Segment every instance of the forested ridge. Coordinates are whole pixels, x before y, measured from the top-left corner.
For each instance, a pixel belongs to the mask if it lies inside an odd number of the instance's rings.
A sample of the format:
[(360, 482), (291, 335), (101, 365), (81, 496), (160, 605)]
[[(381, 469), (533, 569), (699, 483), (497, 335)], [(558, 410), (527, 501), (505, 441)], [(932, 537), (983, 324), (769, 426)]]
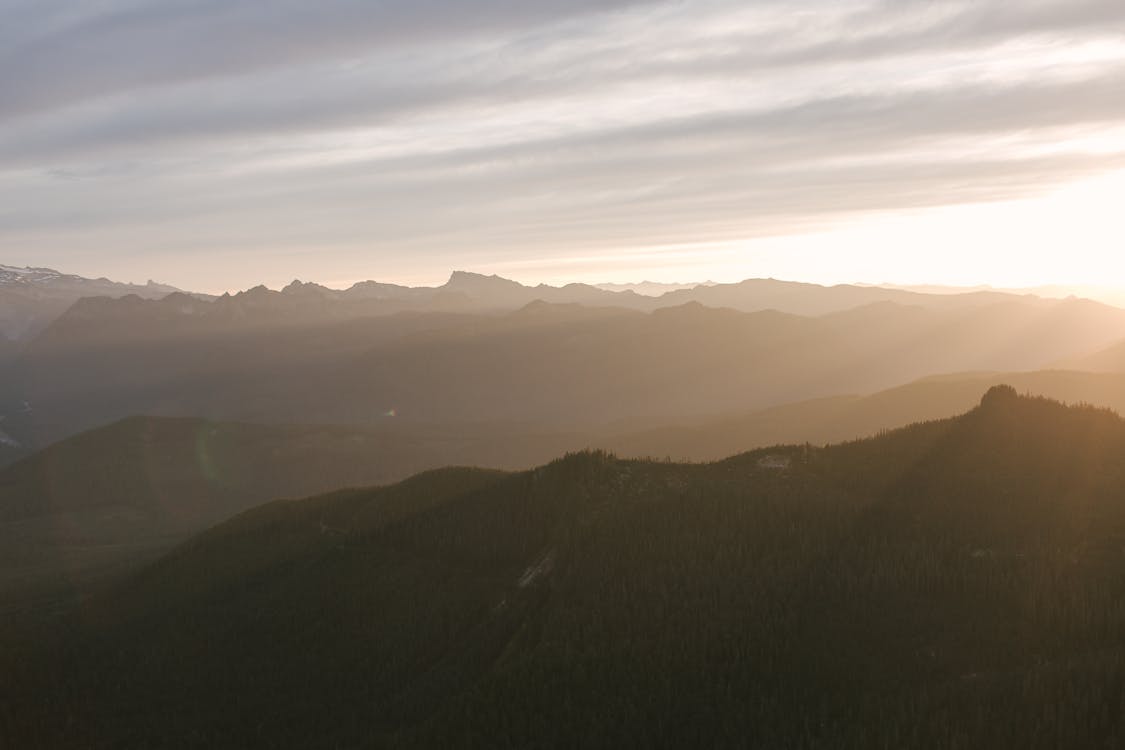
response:
[(600, 452), (577, 453), (526, 473), (444, 468), (386, 487), (262, 505), (204, 533), (65, 618), (5, 624), (0, 632), (0, 737), (8, 747), (417, 747), (1109, 748), (1125, 746), (1125, 422), (1109, 411), (1020, 396), (1000, 386), (968, 414), (831, 447), (791, 446), (757, 451), (707, 465), (625, 460)]

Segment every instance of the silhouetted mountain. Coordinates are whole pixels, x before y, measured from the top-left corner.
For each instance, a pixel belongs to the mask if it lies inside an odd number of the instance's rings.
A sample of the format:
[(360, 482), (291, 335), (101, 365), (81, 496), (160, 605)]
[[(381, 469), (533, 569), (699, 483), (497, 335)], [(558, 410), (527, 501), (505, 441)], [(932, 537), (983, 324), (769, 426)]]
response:
[[(7, 341), (26, 339), (36, 334), (81, 298), (95, 296), (118, 297), (133, 295), (156, 299), (177, 291), (175, 288), (150, 281), (145, 285), (124, 284), (104, 279), (90, 279), (45, 268), (22, 268), (0, 265), (0, 346)], [(0, 362), (4, 353), (0, 349)]]
[(463, 469), (427, 473), (396, 486), (265, 505), (206, 532), (54, 627), (37, 624), (32, 637), (10, 622), (0, 661), (1, 734), (16, 746), (169, 746), (576, 747), (1116, 747), (1124, 741), (1125, 630), (1120, 603), (1125, 562), (1125, 422), (1109, 412), (1026, 398), (1000, 386), (964, 417), (915, 426), (874, 439), (826, 448), (773, 448), (705, 466), (623, 461), (601, 453), (575, 454), (533, 471), (509, 475)]
[(508, 434), (485, 426), (458, 429), (455, 425), (430, 434), (397, 429), (392, 422), (378, 427), (258, 425), (147, 417), (133, 418), (67, 439), (0, 471), (0, 598), (12, 603), (64, 587), (79, 592), (104, 573), (138, 562), (191, 534), (258, 504), (283, 497), (298, 497), (347, 487), (391, 483), (421, 471), (448, 465), (472, 464), (521, 469), (540, 463), (559, 453), (586, 445), (573, 435)]
[(868, 396), (842, 395), (780, 406), (744, 415), (725, 415), (678, 424), (670, 424), (590, 439), (589, 444), (612, 450), (620, 455), (640, 457), (670, 457), (681, 460), (710, 461), (753, 448), (784, 443), (809, 443), (820, 445), (863, 438), (916, 422), (948, 418), (972, 408), (982, 391), (999, 384), (1010, 384), (1021, 393), (1042, 396), (1073, 404), (1088, 404), (1125, 413), (1125, 374), (1055, 371), (1019, 373), (969, 373), (927, 378)]
[[(962, 375), (928, 379), (867, 397), (842, 396), (789, 405), (743, 416), (730, 416), (623, 432), (620, 426), (575, 433), (534, 433), (509, 424), (436, 425), (408, 428), (391, 419), (372, 426), (238, 424), (191, 419), (133, 418), (68, 439), (0, 472), (0, 542), (7, 552), (0, 591), (15, 602), (17, 591), (32, 594), (64, 576), (72, 590), (110, 565), (123, 566), (147, 559), (147, 555), (255, 504), (285, 496), (300, 496), (347, 487), (395, 482), (421, 471), (452, 465), (474, 465), (502, 469), (526, 469), (565, 452), (591, 447), (609, 449), (626, 456), (651, 456), (708, 461), (781, 442), (819, 445), (870, 436), (917, 421), (949, 417), (970, 408), (981, 391), (997, 383), (1012, 383), (1019, 391), (1125, 410), (1125, 375), (1043, 372), (1019, 374)], [(558, 306), (534, 305), (526, 314), (558, 312)]]
[[(324, 320), (343, 320), (408, 311), (453, 312), (511, 311), (540, 299), (549, 303), (623, 307), (646, 311), (693, 302), (751, 312), (771, 309), (803, 316), (817, 316), (884, 301), (938, 309), (960, 309), (1016, 299), (1030, 302), (1039, 298), (992, 292), (927, 294), (886, 288), (841, 285), (832, 287), (756, 278), (733, 284), (701, 284), (651, 296), (637, 293), (628, 285), (601, 287), (583, 284), (526, 286), (500, 277), (455, 270), (444, 285), (433, 287), (410, 287), (364, 280), (343, 291), (296, 280), (278, 292), (261, 287), (213, 299), (202, 295), (178, 295), (164, 304), (140, 305), (128, 300), (117, 305), (84, 303), (73, 315), (89, 319), (103, 317), (133, 326), (146, 326), (144, 319), (187, 315), (196, 323), (257, 325), (306, 324)], [(0, 365), (6, 340), (26, 339), (35, 335), (82, 298), (134, 296), (157, 301), (180, 290), (153, 282), (143, 285), (122, 284), (103, 279), (88, 279), (47, 269), (0, 266)], [(651, 294), (663, 288), (649, 284), (639, 286)]]
[(871, 393), (938, 372), (1034, 370), (1066, 356), (1092, 350), (1125, 335), (1125, 311), (1079, 300), (1056, 301), (1016, 298), (999, 303), (940, 309), (880, 303), (812, 319), (771, 311), (744, 313), (692, 303), (645, 313), (618, 308), (556, 307), (539, 300), (507, 314), (406, 313), (349, 318), (317, 313), (332, 308), (320, 292), (274, 292), (261, 288), (207, 303), (178, 294), (157, 302), (137, 298), (84, 300), (29, 345), (0, 390), (9, 404), (4, 415), (26, 402), (33, 411), (5, 428), (17, 442), (35, 446), (133, 414), (195, 416), (234, 421), (369, 424), (393, 410), (400, 420), (417, 423), (514, 422), (549, 431), (598, 428), (629, 418), (673, 419), (754, 411), (785, 403), (846, 393)]
[[(641, 310), (651, 310), (694, 302), (707, 306), (728, 308), (746, 312), (771, 310), (809, 317), (815, 317), (884, 302), (938, 309), (962, 309), (1017, 300), (1028, 302), (1043, 301), (1031, 295), (991, 291), (975, 291), (957, 294), (948, 289), (933, 294), (891, 288), (853, 285), (826, 286), (769, 279), (752, 279), (726, 284), (707, 283), (671, 289), (655, 295), (640, 295), (629, 285), (601, 285), (569, 284), (563, 287), (552, 287), (544, 284), (528, 287), (500, 277), (456, 271), (441, 290), (458, 292), (484, 306), (500, 309), (520, 306), (536, 299), (552, 302), (626, 307)], [(649, 291), (656, 291), (652, 285), (639, 285)]]
[[(455, 270), (444, 285), (436, 287), (409, 287), (364, 280), (343, 291), (296, 280), (277, 292), (262, 286), (208, 300), (198, 295), (191, 295), (197, 304), (188, 305), (184, 296), (140, 306), (134, 299), (116, 303), (84, 301), (70, 316), (94, 322), (102, 317), (119, 325), (145, 326), (149, 318), (189, 317), (195, 327), (241, 325), (275, 326), (346, 320), (405, 312), (453, 312), (470, 313), (511, 311), (536, 301), (649, 311), (692, 303), (751, 312), (773, 310), (811, 318), (880, 303), (892, 303), (937, 310), (962, 310), (1012, 302), (1050, 307), (1055, 301), (995, 292), (956, 294), (926, 294), (878, 287), (840, 286), (829, 287), (768, 279), (753, 279), (735, 284), (705, 284), (656, 296), (645, 296), (628, 289), (612, 291), (584, 284), (526, 286), (505, 278)], [(113, 285), (105, 288), (87, 280), (79, 280), (91, 284), (67, 298), (66, 305), (81, 297), (104, 296), (117, 298), (130, 294), (157, 300), (176, 290), (169, 287)]]
[(704, 285), (668, 292), (658, 298), (658, 305), (665, 306), (696, 302), (713, 307), (726, 307), (748, 312), (770, 309), (806, 316), (820, 316), (878, 303), (890, 302), (903, 305), (942, 309), (963, 308), (1023, 299), (1028, 301), (1038, 299), (1029, 295), (1019, 296), (997, 292), (972, 292), (961, 294), (928, 294), (891, 288), (849, 285), (822, 286), (814, 284), (767, 279), (748, 279), (737, 283)]
[[(520, 444), (508, 443), (490, 459), (485, 453), (490, 449), (473, 445), (491, 440), (486, 434), (460, 435), (448, 428), (438, 437), (404, 431), (391, 426), (366, 428), (334, 426), (260, 425), (139, 416), (69, 438), (0, 471), (0, 524), (57, 514), (127, 510), (150, 515), (172, 528), (198, 530), (200, 523), (212, 523), (267, 500), (285, 496), (299, 497), (344, 487), (389, 483), (437, 466), (469, 462), (521, 467), (537, 462), (520, 456)], [(535, 436), (519, 436), (525, 450), (544, 455), (532, 446)]]
[(458, 292), (472, 298), (483, 300), (493, 300), (498, 307), (506, 307), (512, 304), (525, 304), (526, 287), (517, 282), (494, 275), (485, 275), (462, 271), (454, 271), (444, 287), (447, 291)]
[(335, 290), (316, 284), (295, 280), (277, 292), (262, 286), (210, 299), (188, 294), (143, 295), (130, 288), (117, 295), (87, 294), (74, 305), (47, 336), (55, 340), (89, 335), (107, 328), (109, 336), (126, 333), (164, 335), (161, 326), (174, 325), (177, 331), (199, 333), (219, 328), (275, 328), (322, 324), (409, 312), (463, 312), (512, 311), (537, 300), (571, 304), (595, 304), (628, 307), (637, 294), (616, 294), (583, 285), (527, 287), (499, 277), (455, 271), (443, 287), (410, 287), (362, 281), (345, 290)]
[[(150, 302), (136, 298), (117, 300), (85, 299), (26, 348), (1, 387), (5, 429), (24, 446), (44, 446), (67, 435), (136, 414), (230, 418), (241, 412), (251, 422), (254, 414), (271, 413), (268, 422), (303, 421), (291, 419), (326, 381), (325, 377), (362, 353), (432, 328), (453, 329), (464, 322), (461, 316), (432, 313), (299, 323), (299, 315), (285, 322), (265, 314), (246, 325), (253, 310), (271, 307), (280, 293), (260, 289), (205, 304), (204, 313), (187, 297)], [(364, 410), (361, 419), (348, 419), (344, 422), (372, 422), (376, 415)]]

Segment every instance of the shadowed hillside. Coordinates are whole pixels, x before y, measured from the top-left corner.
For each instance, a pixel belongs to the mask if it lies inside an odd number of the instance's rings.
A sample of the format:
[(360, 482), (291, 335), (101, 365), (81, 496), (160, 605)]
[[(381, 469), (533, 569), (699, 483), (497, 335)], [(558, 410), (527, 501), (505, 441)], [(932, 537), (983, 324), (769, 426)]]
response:
[(601, 747), (1115, 747), (1125, 740), (1125, 502), (1125, 423), (1111, 412), (1022, 397), (1000, 386), (964, 417), (922, 424), (872, 439), (825, 448), (773, 448), (702, 466), (626, 461), (601, 453), (575, 454), (533, 471), (509, 474), (462, 469), (429, 473), (383, 490), (356, 490), (260, 507), (196, 537), (114, 591), (100, 595), (54, 635), (41, 628), (32, 649), (9, 624), (2, 665), (0, 733), (19, 746), (184, 745), (432, 747), (436, 746)]
[(739, 416), (724, 416), (607, 436), (592, 443), (627, 456), (651, 456), (700, 461), (714, 460), (748, 449), (779, 443), (811, 443), (819, 445), (862, 438), (919, 421), (947, 418), (972, 408), (982, 391), (999, 384), (1010, 384), (1021, 393), (1047, 397), (1072, 404), (1089, 404), (1125, 413), (1125, 374), (1044, 371), (1023, 373), (969, 373), (931, 377), (867, 396), (839, 396), (796, 403)]
[(187, 536), (255, 505), (283, 497), (299, 497), (347, 487), (387, 484), (424, 470), (446, 465), (471, 464), (522, 469), (584, 444), (568, 435), (509, 434), (471, 427), (449, 427), (434, 435), (381, 427), (257, 425), (189, 419), (133, 418), (65, 440), (0, 471), (0, 593), (6, 605), (71, 592), (80, 593), (91, 580), (147, 559)]
[(65, 274), (49, 268), (22, 268), (0, 264), (0, 363), (5, 363), (9, 353), (4, 345), (8, 345), (14, 354), (17, 342), (33, 337), (79, 300), (86, 297), (105, 297), (118, 298), (129, 295), (147, 299), (158, 299), (180, 290), (150, 281), (144, 285), (114, 282), (104, 278), (90, 279), (71, 274)]
[(247, 424), (171, 418), (133, 418), (71, 438), (0, 471), (0, 558), (5, 562), (0, 589), (11, 606), (61, 595), (56, 607), (79, 595), (92, 583), (150, 558), (185, 537), (257, 504), (283, 497), (297, 497), (348, 487), (391, 483), (425, 470), (452, 465), (471, 465), (524, 470), (568, 451), (601, 447), (625, 456), (650, 456), (707, 461), (780, 442), (819, 445), (868, 436), (917, 421), (949, 417), (971, 407), (984, 389), (1003, 381), (1022, 392), (1125, 410), (1125, 379), (1115, 374), (1044, 372), (1023, 374), (965, 375), (931, 378), (867, 397), (837, 397), (793, 404), (753, 414), (623, 432), (618, 429), (568, 433), (528, 432), (519, 425), (438, 425), (400, 428), (392, 419), (378, 426)]
[[(599, 430), (623, 419), (683, 420), (719, 413), (744, 413), (792, 402), (847, 393), (870, 393), (940, 372), (1031, 370), (1119, 339), (1125, 331), (1125, 311), (1084, 301), (984, 297), (975, 304), (930, 308), (885, 302), (820, 317), (804, 317), (772, 311), (748, 313), (705, 307), (695, 302), (648, 312), (535, 302), (506, 314), (405, 313), (346, 319), (301, 314), (291, 318), (271, 312), (295, 294), (257, 290), (211, 303), (171, 297), (157, 303), (138, 299), (85, 301), (30, 344), (0, 384), (0, 408), (5, 432), (28, 448), (40, 447), (77, 432), (137, 414), (202, 417), (248, 422), (376, 424), (392, 413), (412, 424), (511, 422), (539, 431)], [(224, 305), (217, 320), (193, 310)], [(256, 305), (267, 312), (254, 319)]]

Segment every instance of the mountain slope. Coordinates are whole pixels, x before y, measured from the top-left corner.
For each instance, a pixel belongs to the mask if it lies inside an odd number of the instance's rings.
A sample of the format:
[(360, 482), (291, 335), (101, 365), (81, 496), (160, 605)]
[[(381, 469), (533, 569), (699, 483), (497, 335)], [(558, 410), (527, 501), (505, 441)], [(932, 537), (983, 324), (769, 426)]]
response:
[[(202, 520), (217, 521), (268, 499), (304, 496), (342, 487), (381, 484), (402, 479), (427, 468), (465, 462), (520, 466), (536, 463), (523, 454), (543, 455), (534, 435), (500, 436), (458, 434), (452, 429), (437, 436), (384, 427), (380, 429), (317, 425), (260, 425), (177, 418), (135, 417), (65, 440), (0, 471), (0, 522), (10, 522), (63, 512), (78, 512), (125, 508), (156, 515), (191, 529)], [(556, 450), (554, 442), (546, 450)]]
[(0, 265), (0, 341), (28, 339), (44, 328), (80, 298), (101, 296), (118, 297), (137, 295), (144, 298), (157, 299), (177, 291), (175, 288), (150, 281), (145, 285), (118, 283), (104, 278), (90, 279), (45, 268), (24, 268)]
[(658, 305), (667, 306), (695, 302), (714, 307), (727, 307), (748, 312), (771, 309), (807, 316), (820, 316), (885, 302), (939, 309), (961, 309), (1023, 298), (1028, 301), (1036, 298), (1030, 296), (987, 291), (967, 291), (961, 294), (933, 294), (890, 288), (853, 285), (822, 286), (808, 283), (783, 281), (772, 279), (748, 279), (737, 283), (700, 285), (689, 288), (670, 291), (658, 297)]
[(459, 470), (430, 473), (388, 489), (353, 491), (255, 509), (194, 539), (119, 589), (98, 598), (56, 640), (39, 631), (40, 650), (10, 639), (1, 664), (13, 678), (0, 683), (8, 713), (0, 730), (15, 743), (86, 747), (92, 742), (170, 746), (220, 742), (237, 746), (514, 747), (632, 746), (653, 747), (1113, 747), (1125, 740), (1125, 613), (1119, 604), (1125, 589), (1125, 422), (1108, 412), (1022, 397), (998, 387), (965, 417), (915, 426), (874, 439), (822, 449), (776, 448), (705, 466), (621, 461), (604, 454), (577, 454), (530, 472), (508, 475)]
[(524, 469), (563, 451), (585, 445), (576, 436), (495, 433), (451, 427), (434, 434), (397, 429), (393, 424), (368, 428), (316, 425), (260, 425), (152, 417), (132, 418), (70, 438), (0, 470), (0, 598), (8, 605), (28, 606), (45, 600), (58, 607), (106, 577), (146, 560), (186, 537), (258, 504), (284, 497), (298, 497), (349, 487), (391, 483), (421, 471), (447, 465), (472, 464)]
[(416, 423), (515, 422), (550, 431), (599, 428), (626, 418), (684, 419), (721, 412), (749, 412), (785, 403), (845, 393), (871, 393), (939, 372), (1029, 370), (1120, 338), (1125, 331), (1125, 311), (1076, 300), (1046, 303), (1024, 300), (940, 310), (883, 303), (815, 319), (774, 312), (745, 313), (690, 304), (643, 313), (622, 309), (533, 303), (507, 314), (403, 313), (345, 320), (325, 319), (301, 323), (267, 315), (270, 325), (235, 324), (237, 309), (273, 309), (275, 293), (261, 292), (211, 305), (229, 307), (230, 318), (196, 318), (185, 298), (162, 302), (87, 300), (30, 345), (0, 389), (0, 413), (9, 416), (25, 401), (33, 410), (3, 428), (19, 442), (35, 446), (133, 414), (196, 416), (249, 422), (314, 422), (370, 424), (393, 410), (400, 420)]
[(1020, 374), (963, 375), (928, 379), (867, 397), (837, 397), (799, 403), (738, 417), (724, 417), (630, 432), (528, 433), (516, 425), (434, 425), (410, 428), (389, 420), (379, 426), (246, 424), (170, 418), (131, 418), (64, 441), (0, 471), (0, 558), (5, 562), (0, 588), (10, 602), (45, 596), (44, 586), (65, 578), (64, 599), (81, 594), (85, 583), (142, 561), (179, 540), (257, 504), (281, 497), (295, 497), (348, 487), (396, 482), (421, 471), (452, 465), (473, 465), (504, 469), (527, 469), (564, 452), (591, 447), (608, 449), (625, 456), (663, 456), (706, 461), (781, 442), (818, 445), (868, 436), (917, 421), (949, 417), (973, 406), (980, 392), (997, 383), (1010, 382), (1022, 392), (1125, 410), (1125, 378), (1109, 374), (1046, 372)]
[[(143, 308), (127, 302), (117, 308), (111, 305), (83, 309), (81, 317), (101, 312), (116, 318), (133, 313), (140, 324), (148, 316), (190, 316), (195, 322), (276, 324), (280, 320), (309, 323), (318, 320), (343, 320), (408, 311), (423, 312), (470, 312), (514, 310), (537, 300), (553, 303), (619, 307), (645, 311), (695, 302), (714, 307), (727, 307), (745, 312), (771, 310), (812, 317), (883, 302), (945, 310), (963, 309), (1006, 301), (1047, 302), (1031, 296), (989, 292), (931, 294), (883, 288), (842, 285), (831, 287), (766, 279), (751, 279), (734, 284), (706, 284), (680, 288), (655, 296), (640, 295), (627, 285), (605, 288), (583, 284), (526, 286), (497, 276), (455, 271), (443, 286), (413, 287), (364, 280), (342, 291), (296, 280), (278, 292), (260, 286), (238, 294), (213, 298), (196, 294), (179, 296), (162, 306), (150, 305)], [(181, 290), (151, 281), (145, 285), (125, 284), (103, 279), (89, 279), (44, 268), (22, 268), (0, 265), (0, 357), (12, 342), (30, 339), (82, 298), (134, 296), (146, 300), (159, 300)]]
[(1088, 404), (1125, 413), (1125, 375), (1114, 373), (1040, 371), (1019, 373), (967, 373), (930, 377), (866, 396), (842, 395), (784, 405), (744, 415), (726, 415), (601, 436), (590, 443), (626, 456), (653, 456), (698, 461), (716, 460), (748, 449), (783, 443), (809, 443), (819, 445), (863, 438), (916, 422), (948, 418), (970, 409), (979, 399), (979, 393), (999, 384), (1010, 384), (1021, 393), (1045, 397), (1073, 404)]

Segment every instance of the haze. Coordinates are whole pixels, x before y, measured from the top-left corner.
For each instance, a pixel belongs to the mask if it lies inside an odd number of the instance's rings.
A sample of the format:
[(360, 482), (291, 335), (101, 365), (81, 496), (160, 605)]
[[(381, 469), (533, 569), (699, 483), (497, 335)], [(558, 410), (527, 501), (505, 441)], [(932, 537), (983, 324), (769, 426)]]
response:
[(1028, 750), (1125, 747), (1125, 1), (1105, 0), (0, 0), (0, 749), (179, 748), (445, 750), (513, 749)]
[(125, 0), (79, 5), (59, 0), (2, 0), (0, 7), (0, 240), (7, 261), (143, 283), (148, 278), (207, 293), (283, 283), (297, 277), (339, 287), (367, 278), (408, 283), (440, 283), (452, 267), (499, 274), (522, 281), (725, 281), (768, 276), (826, 283), (875, 282), (1017, 286), (1125, 283), (1125, 231), (1116, 214), (1125, 176), (1125, 5), (1115, 0), (1003, 2), (736, 2), (725, 0), (583, 2), (483, 0), (285, 3)]

